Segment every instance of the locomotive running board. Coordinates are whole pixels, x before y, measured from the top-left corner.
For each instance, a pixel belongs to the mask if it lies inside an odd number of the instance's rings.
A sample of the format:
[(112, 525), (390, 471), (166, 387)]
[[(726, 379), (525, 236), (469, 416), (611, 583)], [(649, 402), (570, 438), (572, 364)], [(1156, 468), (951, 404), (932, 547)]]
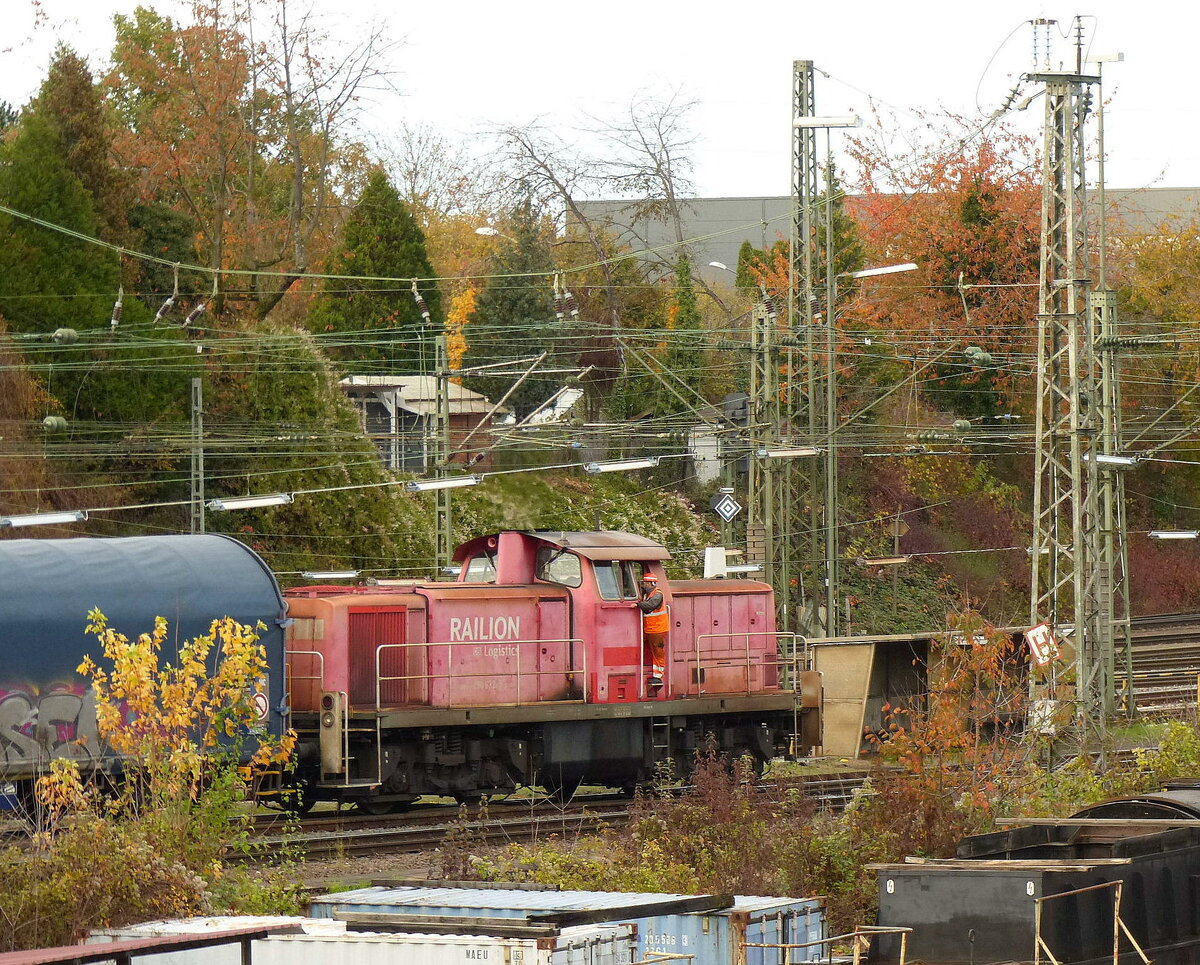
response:
[(693, 715), (717, 715), (779, 711), (792, 712), (800, 708), (800, 694), (787, 693), (778, 695), (738, 696), (719, 696), (630, 703), (596, 704), (571, 703), (560, 705), (546, 702), (520, 706), (439, 709), (420, 707), (382, 711), (377, 715), (373, 713), (352, 713), (352, 719), (378, 719), (381, 729), (459, 725), (485, 725), (556, 721), (619, 719)]

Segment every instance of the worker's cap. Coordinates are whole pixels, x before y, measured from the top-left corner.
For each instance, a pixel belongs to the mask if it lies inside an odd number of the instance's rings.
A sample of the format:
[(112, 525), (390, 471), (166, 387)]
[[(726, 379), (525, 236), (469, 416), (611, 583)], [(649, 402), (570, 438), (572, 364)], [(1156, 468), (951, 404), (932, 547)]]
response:
[(659, 579), (652, 573), (647, 573), (642, 576), (641, 581), (642, 583), (657, 584)]

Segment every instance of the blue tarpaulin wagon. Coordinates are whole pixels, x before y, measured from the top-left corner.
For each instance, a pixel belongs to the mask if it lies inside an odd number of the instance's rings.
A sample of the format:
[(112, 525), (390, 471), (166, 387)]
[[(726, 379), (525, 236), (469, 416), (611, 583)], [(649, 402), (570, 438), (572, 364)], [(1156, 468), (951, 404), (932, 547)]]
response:
[(273, 574), (254, 550), (231, 538), (218, 535), (168, 535), (152, 537), (0, 540), (0, 784), (11, 783), (21, 794), (55, 757), (72, 757), (88, 768), (109, 767), (115, 762), (98, 737), (93, 692), (76, 670), (85, 654), (100, 658), (100, 644), (85, 632), (88, 612), (99, 607), (112, 627), (131, 638), (152, 630), (157, 615), (168, 620), (169, 634), (163, 648), (167, 661), (180, 643), (209, 631), (213, 621), (228, 616), (243, 624), (258, 625), (270, 672), (260, 691), (268, 699), (255, 702), (269, 734), (282, 734), (287, 725), (284, 672), (285, 602)]

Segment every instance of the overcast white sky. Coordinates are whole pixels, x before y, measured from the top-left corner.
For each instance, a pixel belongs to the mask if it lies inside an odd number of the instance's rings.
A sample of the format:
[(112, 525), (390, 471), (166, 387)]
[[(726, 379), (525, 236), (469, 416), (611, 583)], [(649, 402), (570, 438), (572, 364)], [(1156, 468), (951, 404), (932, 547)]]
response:
[[(399, 95), (377, 97), (367, 109), (366, 124), (383, 135), (399, 122), (431, 122), (450, 136), (468, 136), (494, 123), (541, 122), (564, 129), (578, 127), (584, 114), (609, 115), (622, 109), (638, 91), (667, 92), (676, 89), (699, 103), (691, 122), (700, 139), (695, 156), (695, 183), (701, 197), (788, 194), (792, 60), (809, 59), (830, 76), (817, 79), (818, 113), (868, 112), (871, 101), (896, 111), (900, 124), (916, 124), (912, 109), (945, 109), (972, 114), (994, 109), (1032, 60), (1033, 30), (1021, 22), (1037, 17), (1057, 18), (1063, 30), (1075, 13), (1086, 13), (1087, 42), (1094, 53), (1124, 53), (1125, 63), (1105, 65), (1105, 87), (1113, 102), (1106, 117), (1110, 187), (1200, 186), (1200, 118), (1194, 73), (1200, 13), (1197, 4), (1095, 0), (1081, 10), (1044, 3), (857, 0), (857, 4), (767, 0), (754, 4), (641, 0), (501, 2), (421, 0), (410, 3), (308, 0), (336, 36), (353, 37), (372, 19), (382, 19), (399, 45), (393, 58)], [(101, 68), (112, 41), (111, 14), (132, 11), (135, 0), (41, 0), (48, 21), (34, 29), (31, 0), (0, 0), (6, 19), (0, 64), (0, 97), (21, 104), (35, 90), (56, 40), (67, 41)], [(1040, 101), (1024, 115), (1033, 126), (1041, 122)], [(176, 0), (147, 4), (177, 15)], [(1058, 56), (1070, 56), (1070, 48), (1059, 38)]]

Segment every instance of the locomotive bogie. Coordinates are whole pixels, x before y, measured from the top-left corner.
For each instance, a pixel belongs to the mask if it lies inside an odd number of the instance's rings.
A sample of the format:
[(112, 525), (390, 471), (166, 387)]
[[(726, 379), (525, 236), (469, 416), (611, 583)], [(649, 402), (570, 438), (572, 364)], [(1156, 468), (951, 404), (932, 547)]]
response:
[(526, 785), (569, 791), (583, 784), (629, 789), (661, 779), (683, 779), (691, 772), (697, 752), (712, 750), (736, 759), (748, 755), (755, 770), (790, 748), (791, 711), (778, 710), (769, 712), (688, 714), (673, 716), (546, 721), (485, 727), (453, 724), (430, 728), (382, 729), (379, 743), (359, 738), (350, 739), (346, 770), (338, 775), (320, 774), (313, 764), (317, 754), (309, 723), (298, 722), (303, 730), (299, 774), (306, 779), (309, 793), (321, 800), (409, 803), (422, 795), (468, 799), (509, 794)]

